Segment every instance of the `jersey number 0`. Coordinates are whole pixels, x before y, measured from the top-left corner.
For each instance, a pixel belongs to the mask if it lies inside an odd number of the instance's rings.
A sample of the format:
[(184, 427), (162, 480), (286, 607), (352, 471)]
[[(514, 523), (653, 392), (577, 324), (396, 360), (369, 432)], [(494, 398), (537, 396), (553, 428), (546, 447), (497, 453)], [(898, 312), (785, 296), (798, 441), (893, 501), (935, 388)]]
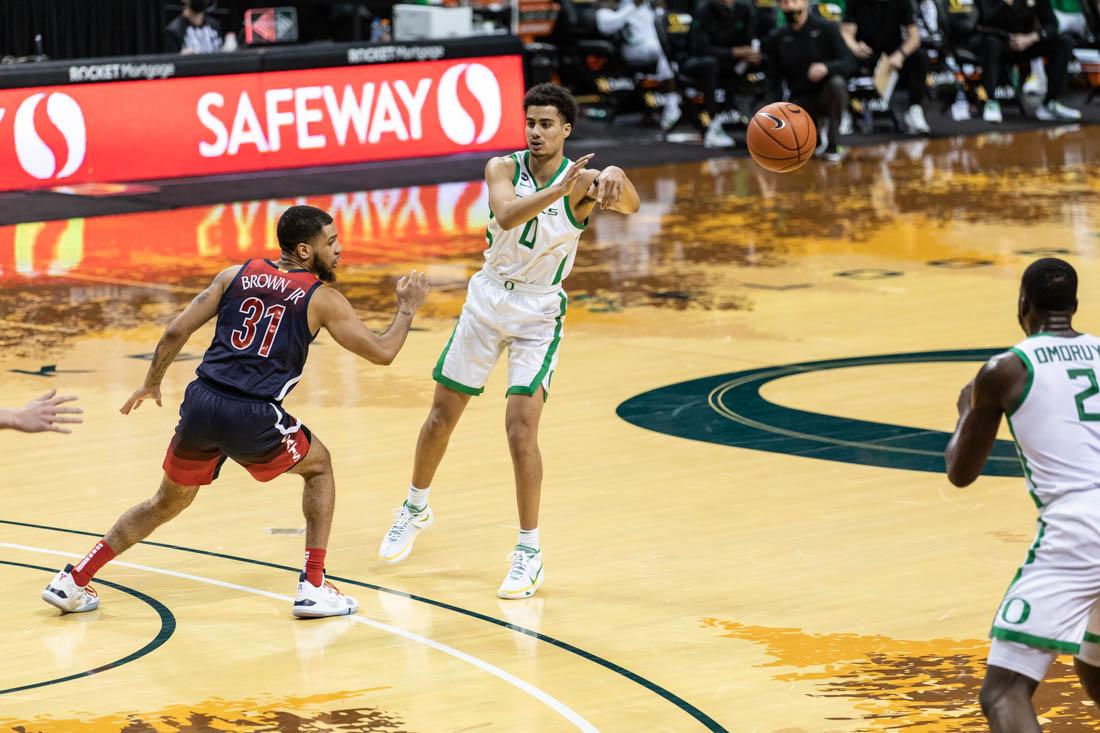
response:
[(519, 238), (519, 243), (529, 249), (533, 249), (535, 245), (538, 231), (538, 220), (537, 216), (527, 222), (522, 231)]

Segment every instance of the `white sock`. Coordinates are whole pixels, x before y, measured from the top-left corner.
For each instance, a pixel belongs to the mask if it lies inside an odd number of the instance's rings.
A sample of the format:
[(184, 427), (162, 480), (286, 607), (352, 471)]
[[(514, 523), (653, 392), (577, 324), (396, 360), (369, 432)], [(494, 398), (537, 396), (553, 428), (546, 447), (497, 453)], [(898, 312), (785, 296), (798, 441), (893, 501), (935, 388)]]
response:
[(423, 489), (418, 489), (410, 484), (408, 496), (406, 502), (410, 508), (420, 510), (427, 506), (430, 487)]
[(521, 529), (519, 532), (517, 545), (521, 545), (536, 550), (540, 550), (540, 545), (539, 532), (538, 527), (530, 530), (525, 530)]

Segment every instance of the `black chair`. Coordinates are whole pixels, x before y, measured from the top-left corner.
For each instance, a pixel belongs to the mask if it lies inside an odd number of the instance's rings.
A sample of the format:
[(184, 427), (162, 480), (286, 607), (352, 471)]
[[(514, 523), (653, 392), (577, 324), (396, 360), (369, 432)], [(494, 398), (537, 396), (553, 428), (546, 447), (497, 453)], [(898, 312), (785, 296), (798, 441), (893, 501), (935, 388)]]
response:
[(944, 19), (945, 39), (945, 46), (958, 67), (957, 78), (969, 103), (973, 106), (984, 99), (978, 45), (980, 39), (977, 32), (978, 20), (978, 10), (974, 0), (946, 0)]
[(945, 113), (960, 96), (969, 103), (966, 94), (964, 81), (954, 49), (949, 38), (948, 14), (944, 0), (932, 0), (937, 14), (933, 22), (927, 19), (922, 12), (921, 0), (912, 0), (913, 13), (922, 37), (921, 49), (929, 58), (929, 71), (928, 80), (932, 98), (941, 102), (941, 113)]

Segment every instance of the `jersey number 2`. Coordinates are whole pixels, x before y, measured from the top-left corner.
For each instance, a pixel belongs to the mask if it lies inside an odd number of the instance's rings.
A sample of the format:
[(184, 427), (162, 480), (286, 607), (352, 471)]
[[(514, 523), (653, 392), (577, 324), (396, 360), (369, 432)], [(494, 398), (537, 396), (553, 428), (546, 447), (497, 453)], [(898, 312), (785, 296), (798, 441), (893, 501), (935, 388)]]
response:
[(1084, 368), (1080, 369), (1073, 369), (1067, 370), (1067, 374), (1071, 381), (1081, 377), (1087, 378), (1090, 386), (1075, 395), (1075, 399), (1079, 418), (1082, 421), (1100, 421), (1100, 414), (1095, 413), (1091, 413), (1086, 410), (1084, 401), (1100, 393), (1100, 385), (1093, 369), (1089, 368)]
[(242, 302), (240, 311), (246, 315), (241, 330), (234, 329), (231, 335), (232, 346), (239, 350), (245, 350), (251, 346), (257, 334), (257, 323), (266, 316), (270, 319), (259, 348), (258, 355), (267, 359), (285, 312), (285, 305), (272, 305), (265, 310), (264, 302), (258, 298), (252, 297)]

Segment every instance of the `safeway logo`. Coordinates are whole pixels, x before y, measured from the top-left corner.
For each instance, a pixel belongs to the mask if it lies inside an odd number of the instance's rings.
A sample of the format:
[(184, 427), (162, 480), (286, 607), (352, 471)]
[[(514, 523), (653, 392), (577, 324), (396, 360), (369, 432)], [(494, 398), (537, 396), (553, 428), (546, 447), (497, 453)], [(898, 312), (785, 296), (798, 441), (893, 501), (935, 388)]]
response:
[[(356, 84), (333, 84), (271, 88), (259, 92), (243, 89), (235, 99), (216, 91), (205, 92), (197, 101), (196, 117), (209, 134), (198, 142), (198, 151), (203, 158), (231, 157), (254, 147), (258, 153), (277, 153), (288, 143), (299, 150), (325, 149), (334, 143), (341, 148), (355, 140), (361, 145), (423, 140), (425, 132), (424, 116), (435, 78), (429, 74), (424, 76), (374, 80)], [(436, 91), (439, 128), (450, 141), (463, 146), (491, 141), (500, 129), (502, 121), (501, 85), (492, 69), (480, 63), (456, 63), (439, 75)], [(481, 110), (469, 110), (465, 105), (477, 105)], [(460, 99), (460, 83), (464, 90)]]
[[(87, 142), (87, 132), (83, 113), (78, 103), (70, 95), (57, 92), (49, 94), (39, 93), (33, 94), (21, 103), (14, 116), (14, 137), (17, 159), (26, 173), (39, 180), (62, 179), (71, 176), (79, 169), (85, 158)], [(66, 146), (64, 163), (59, 168), (57, 155), (43, 139), (36, 126), (36, 112), (44, 97), (46, 101), (46, 116), (61, 134)]]
[[(499, 129), (501, 122), (501, 92), (499, 83), (494, 73), (485, 65), (474, 63), (461, 63), (446, 70), (440, 79), (437, 96), (439, 118), (443, 131), (448, 138), (459, 145), (468, 145), (475, 141), (480, 144), (492, 139)], [(480, 107), (482, 127), (478, 132), (474, 119), (464, 107), (458, 96), (458, 84), (461, 79)]]

